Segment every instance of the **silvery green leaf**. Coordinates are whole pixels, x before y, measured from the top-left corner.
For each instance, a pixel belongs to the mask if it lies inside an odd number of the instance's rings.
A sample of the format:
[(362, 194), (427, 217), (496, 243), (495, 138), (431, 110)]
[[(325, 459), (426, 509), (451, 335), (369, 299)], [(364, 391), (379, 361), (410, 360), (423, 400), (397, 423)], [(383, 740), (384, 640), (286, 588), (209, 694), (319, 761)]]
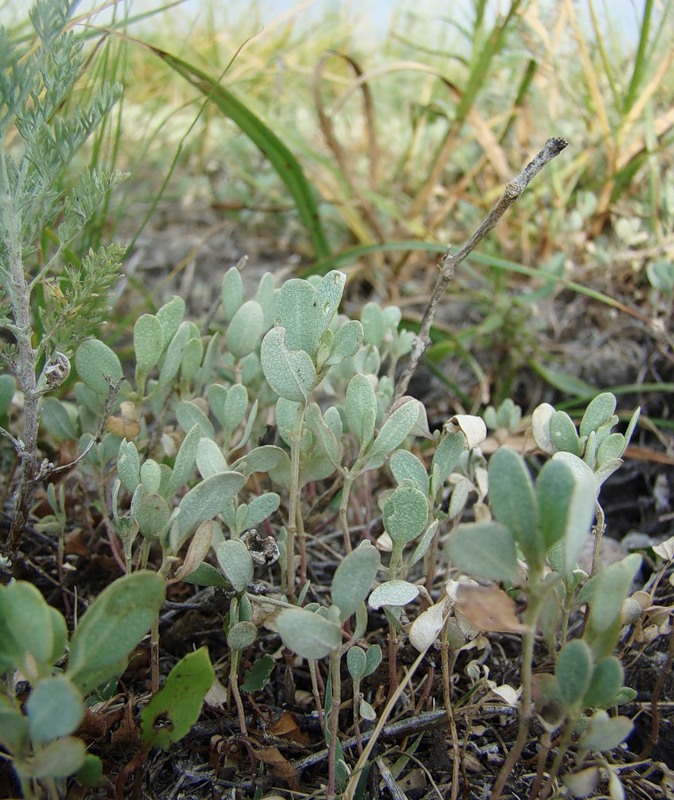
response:
[(166, 348), (173, 338), (178, 330), (183, 320), (186, 306), (184, 301), (180, 296), (175, 296), (158, 310), (156, 315), (160, 322), (163, 334), (162, 339), (162, 351)]
[(490, 458), (488, 467), (490, 507), (495, 518), (509, 529), (515, 540), (520, 546), (531, 566), (542, 563), (545, 551), (545, 542), (539, 531), (538, 503), (530, 473), (522, 457), (514, 451), (506, 447), (501, 447)]
[(192, 380), (200, 369), (203, 357), (204, 351), (203, 343), (200, 338), (190, 338), (187, 342), (183, 352), (180, 369), (181, 378), (186, 381)]
[(325, 362), (325, 366), (329, 366), (341, 363), (344, 359), (355, 354), (362, 343), (363, 339), (363, 329), (361, 323), (355, 320), (351, 320), (342, 325), (335, 335), (330, 354)]
[(216, 474), (228, 471), (230, 468), (222, 452), (217, 444), (213, 439), (205, 437), (200, 437), (196, 451), (196, 464), (200, 474), (204, 479), (212, 476)]
[(466, 523), (459, 525), (446, 541), (445, 549), (452, 566), (469, 575), (495, 581), (518, 582), (519, 576), (515, 543), (511, 531), (503, 524), (493, 521), (480, 523)]
[[(77, 432), (75, 428), (75, 422), (77, 419), (77, 409), (71, 404), (67, 405), (63, 402), (54, 397), (45, 397), (41, 407), (41, 417), (40, 424), (42, 428), (48, 432), (50, 436), (58, 441), (64, 441), (68, 440), (73, 441), (77, 439)], [(69, 407), (75, 413), (73, 414), (69, 412)]]
[(323, 415), (323, 420), (333, 433), (339, 442), (343, 434), (343, 426), (342, 419), (338, 410), (335, 406), (328, 407)]
[(634, 727), (631, 719), (625, 716), (610, 717), (606, 711), (600, 710), (593, 715), (578, 741), (578, 747), (583, 751), (594, 751), (603, 752), (611, 750), (619, 746), (630, 734)]
[(133, 335), (134, 352), (136, 361), (136, 375), (147, 375), (152, 368), (158, 363), (163, 351), (163, 330), (160, 320), (157, 316), (149, 314), (143, 314), (137, 320), (134, 326)]
[(262, 308), (256, 300), (250, 300), (242, 304), (233, 316), (226, 333), (226, 343), (228, 349), (236, 359), (240, 359), (255, 349), (262, 336), (264, 329), (264, 316)]
[(431, 484), (434, 496), (435, 496), (449, 476), (456, 468), (459, 463), (462, 454), (466, 449), (466, 440), (464, 435), (460, 431), (447, 433), (443, 436), (438, 445), (433, 456), (431, 470), (432, 479)]
[(299, 655), (312, 660), (323, 658), (341, 646), (341, 629), (340, 625), (323, 617), (304, 609), (283, 609), (275, 621), (284, 645)]
[(0, 666), (6, 671), (17, 669), (23, 672), (26, 679), (34, 682), (41, 672), (52, 665), (52, 659), (54, 652), (54, 635), (55, 631), (50, 608), (37, 588), (26, 581), (15, 581), (5, 586), (0, 586)]
[(96, 339), (90, 339), (82, 342), (77, 349), (75, 357), (75, 367), (80, 378), (87, 387), (97, 394), (107, 396), (110, 388), (110, 382), (117, 383), (123, 379), (123, 372), (120, 360), (114, 352), (102, 342)]
[(152, 459), (147, 459), (142, 465), (140, 469), (140, 480), (144, 487), (144, 490), (149, 493), (156, 492), (159, 490), (161, 482), (161, 469), (159, 463)]
[(135, 444), (124, 439), (120, 444), (118, 454), (116, 467), (119, 478), (125, 489), (130, 493), (134, 492), (140, 481), (140, 457)]
[(361, 322), (363, 329), (365, 343), (379, 348), (382, 345), (385, 331), (385, 325), (383, 313), (380, 305), (374, 302), (367, 302), (363, 308), (361, 314)]
[(241, 384), (233, 384), (227, 391), (224, 404), (222, 425), (225, 430), (232, 431), (236, 429), (244, 419), (248, 405), (248, 392), (245, 386)]
[(590, 612), (587, 625), (589, 634), (597, 637), (613, 626), (615, 621), (619, 619), (623, 603), (628, 593), (635, 575), (642, 562), (641, 554), (632, 553), (620, 561), (603, 567), (596, 578), (596, 582), (590, 603)]
[(594, 476), (598, 486), (600, 486), (615, 472), (622, 466), (624, 460), (618, 458), (607, 461), (603, 464), (595, 471)]
[(283, 283), (277, 296), (277, 325), (285, 329), (287, 347), (292, 351), (302, 351), (314, 361), (324, 329), (321, 320), (321, 313), (316, 295), (316, 290), (308, 281), (301, 279), (290, 279)]
[(187, 483), (192, 476), (194, 469), (199, 443), (202, 437), (201, 426), (196, 423), (189, 431), (183, 440), (176, 456), (171, 476), (169, 482), (169, 491), (174, 492)]
[(255, 472), (268, 472), (276, 467), (283, 459), (285, 455), (284, 451), (279, 447), (272, 445), (265, 445), (252, 449), (234, 463), (232, 468), (238, 470), (248, 476)]
[(301, 350), (290, 350), (286, 345), (286, 330), (280, 326), (272, 329), (263, 338), (261, 349), (261, 364), (266, 379), (273, 391), (281, 397), (291, 401), (305, 403), (318, 382), (315, 367), (308, 353)]
[(332, 603), (340, 609), (339, 619), (342, 622), (352, 615), (364, 601), (370, 590), (380, 565), (380, 555), (378, 550), (366, 540), (343, 559), (337, 568), (332, 583)]
[(187, 432), (192, 429), (195, 425), (199, 426), (202, 436), (210, 438), (215, 438), (215, 431), (213, 425), (199, 405), (192, 401), (184, 400), (179, 402), (176, 408), (176, 417), (180, 426)]
[[(200, 392), (205, 388), (213, 378), (214, 373), (220, 359), (220, 344), (221, 334), (216, 331), (207, 340), (207, 344), (206, 351), (197, 374), (194, 376), (194, 380)], [(183, 365), (183, 376), (184, 374), (184, 363)]]
[(569, 415), (562, 411), (556, 411), (550, 419), (549, 426), (550, 436), (557, 450), (571, 453), (575, 455), (580, 455), (580, 441), (574, 424)]
[(580, 424), (580, 437), (588, 436), (591, 431), (596, 431), (600, 426), (604, 425), (611, 419), (616, 407), (616, 397), (611, 393), (606, 392), (598, 395), (589, 403), (584, 414)]
[(167, 386), (176, 377), (181, 365), (185, 346), (190, 337), (191, 331), (190, 322), (182, 322), (168, 345), (160, 371), (158, 381), (160, 386)]
[(411, 481), (405, 481), (393, 491), (386, 501), (383, 508), (383, 520), (385, 528), (395, 545), (404, 546), (422, 533), (426, 526), (429, 512), (426, 495), (417, 489)]
[(627, 429), (624, 435), (626, 447), (630, 443), (632, 436), (637, 424), (640, 414), (640, 408), (637, 408), (630, 419)]
[(568, 573), (574, 566), (590, 532), (595, 513), (595, 502), (596, 492), (594, 480), (590, 476), (578, 477), (566, 459), (553, 458), (544, 465), (537, 479), (536, 490), (540, 516), (540, 528), (547, 550), (558, 543), (557, 557), (562, 559), (561, 564), (562, 574)]
[(352, 679), (356, 682), (360, 682), (365, 675), (367, 664), (366, 654), (364, 650), (358, 646), (352, 646), (347, 652), (347, 667)]
[(242, 621), (233, 625), (229, 630), (227, 634), (227, 641), (228, 647), (232, 650), (242, 650), (252, 645), (257, 638), (257, 629), (254, 623), (247, 621)]
[(219, 570), (206, 562), (202, 562), (195, 570), (181, 577), (181, 581), (203, 587), (211, 586), (219, 588), (229, 588), (229, 584)]
[(321, 413), (320, 409), (316, 403), (310, 403), (307, 407), (305, 418), (307, 427), (311, 432), (333, 466), (339, 466), (340, 461), (339, 454), (339, 444), (337, 438), (332, 430), (325, 422)]
[(418, 562), (425, 555), (429, 548), (437, 531), (440, 522), (437, 519), (432, 521), (420, 539), (412, 555), (407, 562), (407, 567), (409, 568)]
[[(215, 383), (208, 386), (206, 392), (206, 396), (210, 412), (222, 428), (226, 428), (225, 406), (229, 390), (225, 385)], [(244, 386), (242, 387), (246, 396), (245, 400), (247, 406), (247, 393)], [(235, 396), (239, 394), (239, 390), (236, 390)], [(245, 406), (243, 412), (245, 414)], [(240, 387), (240, 384), (235, 385)]]
[(412, 431), (418, 420), (420, 404), (418, 400), (410, 399), (395, 410), (384, 423), (369, 449), (368, 454), (369, 459), (374, 459), (378, 456), (386, 455), (398, 447)]
[(374, 673), (379, 666), (382, 660), (382, 652), (381, 648), (377, 643), (369, 646), (366, 652), (366, 666), (365, 677), (366, 677)]
[(361, 700), (358, 707), (359, 713), (362, 719), (371, 722), (376, 719), (376, 713), (374, 709), (371, 704), (364, 700)]
[(581, 639), (573, 639), (562, 648), (557, 658), (555, 666), (555, 675), (562, 701), (567, 708), (572, 709), (579, 707), (590, 685), (592, 674), (592, 653), (586, 642)]
[(270, 272), (266, 272), (262, 276), (259, 282), (255, 298), (263, 310), (264, 328), (266, 330), (270, 328), (274, 323), (276, 315), (276, 305), (274, 275)]
[(225, 274), (222, 281), (221, 290), (222, 305), (226, 322), (230, 322), (241, 305), (243, 301), (243, 284), (240, 271), (235, 267), (231, 267)]
[(395, 451), (391, 456), (389, 463), (392, 473), (397, 482), (400, 483), (407, 478), (412, 480), (417, 488), (426, 494), (429, 492), (429, 479), (425, 468), (421, 461), (412, 453), (408, 450), (401, 449)]
[(147, 539), (156, 539), (167, 527), (171, 514), (171, 512), (166, 501), (162, 496), (156, 493), (150, 493), (148, 494), (143, 494), (138, 504), (135, 514), (135, 519), (138, 525), (140, 531)]
[(232, 538), (221, 543), (215, 549), (216, 556), (221, 570), (236, 592), (240, 594), (245, 591), (248, 585), (253, 580), (254, 570), (253, 558), (242, 541)]
[(53, 675), (38, 681), (25, 704), (28, 715), (28, 725), (31, 741), (42, 744), (72, 733), (76, 730), (84, 714), (84, 704), (82, 696), (71, 680), (64, 675)]
[(625, 437), (619, 433), (611, 434), (602, 442), (597, 451), (597, 466), (601, 468), (608, 462), (620, 459), (624, 452), (626, 447)]
[(328, 329), (323, 333), (313, 360), (319, 373), (323, 373), (334, 345), (334, 334), (332, 330)]
[(257, 419), (258, 404), (259, 402), (256, 397), (252, 405), (244, 426), (239, 438), (236, 442), (229, 441), (230, 449), (239, 449), (245, 447), (249, 442), (253, 429), (255, 423)]
[(583, 707), (608, 708), (614, 704), (623, 684), (624, 671), (621, 663), (615, 656), (611, 655), (598, 661), (594, 666), (590, 683), (583, 700)]
[(316, 301), (319, 312), (320, 328), (320, 337), (327, 330), (334, 316), (337, 312), (339, 305), (341, 301), (346, 280), (346, 275), (340, 271), (332, 270), (325, 275), (320, 282), (316, 290)]
[(357, 436), (361, 444), (362, 449), (366, 448), (372, 440), (374, 434), (377, 405), (377, 401), (372, 383), (365, 375), (358, 373), (350, 381), (347, 388), (345, 402), (345, 414), (349, 430)]
[(71, 735), (55, 739), (43, 747), (39, 751), (22, 770), (22, 774), (35, 780), (42, 780), (47, 779), (51, 780), (67, 778), (79, 770), (85, 761), (87, 753), (83, 740)]
[(597, 459), (597, 451), (600, 443), (598, 439), (595, 431), (591, 431), (588, 435), (583, 448), (583, 461), (594, 471), (597, 464), (596, 457)]
[(290, 447), (297, 420), (302, 410), (302, 404), (288, 400), (282, 397), (277, 400), (275, 411), (275, 419), (280, 438)]
[(179, 506), (180, 514), (178, 521), (177, 541), (171, 543), (176, 551), (187, 537), (200, 523), (217, 515), (227, 499), (237, 494), (244, 485), (246, 480), (245, 476), (236, 472), (229, 471), (219, 473), (205, 479), (188, 492), (182, 499)]
[(278, 508), (280, 504), (280, 496), (274, 492), (266, 492), (252, 499), (248, 505), (245, 520), (243, 524), (243, 528), (251, 528), (255, 527), (274, 513)]
[(475, 485), (468, 479), (460, 475), (457, 479), (452, 481), (452, 489), (447, 513), (448, 519), (453, 520), (460, 516), (463, 512), (465, 508), (471, 493), (476, 491)]
[(392, 580), (383, 583), (373, 590), (368, 599), (368, 605), (376, 610), (382, 606), (403, 606), (412, 601), (419, 595), (419, 587), (405, 580)]

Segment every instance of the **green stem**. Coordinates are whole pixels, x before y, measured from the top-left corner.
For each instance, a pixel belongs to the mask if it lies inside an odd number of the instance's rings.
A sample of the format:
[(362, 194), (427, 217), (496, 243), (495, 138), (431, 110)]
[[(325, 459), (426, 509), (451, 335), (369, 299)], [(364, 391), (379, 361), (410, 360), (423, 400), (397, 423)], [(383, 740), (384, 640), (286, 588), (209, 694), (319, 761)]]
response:
[(332, 704), (329, 722), (329, 734), (328, 777), (327, 800), (333, 800), (336, 796), (336, 771), (337, 739), (339, 728), (339, 714), (341, 703), (341, 674), (340, 670), (341, 654), (341, 648), (338, 648), (330, 654), (330, 670), (332, 690)]
[(344, 543), (345, 550), (347, 554), (352, 552), (352, 548), (350, 538), (350, 533), (347, 514), (351, 490), (357, 474), (356, 470), (352, 468), (347, 474), (342, 489), (342, 495), (339, 510), (339, 518), (343, 533)]
[(574, 715), (573, 719), (569, 719), (557, 745), (555, 757), (546, 782), (539, 796), (539, 800), (545, 800), (549, 794), (556, 779), (563, 762), (564, 757), (568, 749), (577, 720)]
[[(291, 479), (290, 486), (287, 534), (286, 587), (288, 598), (292, 601), (296, 597), (295, 580), (295, 541), (298, 528), (297, 524), (300, 496), (300, 466), (301, 444), (304, 416), (306, 406), (302, 405), (298, 413), (291, 439)], [(303, 535), (299, 546), (304, 549)]]
[(521, 677), (522, 689), (519, 718), (518, 732), (515, 742), (503, 764), (489, 796), (489, 800), (499, 800), (507, 780), (512, 773), (527, 742), (532, 714), (532, 685), (533, 657), (538, 619), (542, 603), (541, 592), (542, 578), (540, 574), (530, 574), (531, 588), (529, 596), (529, 603), (525, 619), (527, 630), (523, 637)]

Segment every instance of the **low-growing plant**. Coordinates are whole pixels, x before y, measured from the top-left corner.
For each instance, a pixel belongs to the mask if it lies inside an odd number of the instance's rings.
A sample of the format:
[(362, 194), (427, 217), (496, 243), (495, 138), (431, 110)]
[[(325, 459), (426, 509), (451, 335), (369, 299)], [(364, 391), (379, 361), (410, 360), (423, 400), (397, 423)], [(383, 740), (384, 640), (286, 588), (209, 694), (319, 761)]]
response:
[[(7, 557), (11, 560), (18, 549), (37, 485), (55, 471), (52, 464), (39, 458), (38, 433), (44, 399), (69, 379), (71, 354), (77, 342), (91, 335), (106, 315), (109, 291), (119, 275), (122, 250), (116, 245), (77, 255), (79, 234), (111, 187), (122, 177), (99, 168), (84, 174), (79, 185), (65, 196), (58, 188), (64, 171), (119, 97), (120, 86), (102, 85), (85, 104), (66, 114), (62, 107), (81, 77), (85, 62), (81, 41), (70, 28), (69, 18), (74, 5), (66, 0), (46, 0), (36, 3), (29, 15), (38, 40), (34, 48), (11, 36), (6, 28), (0, 28), (0, 203), (0, 325), (8, 335), (2, 346), (2, 360), (11, 372), (5, 383), (8, 397), (12, 374), (22, 395), (22, 424), (20, 436), (1, 429), (16, 451), (21, 471), (7, 544)], [(105, 392), (114, 394), (114, 385), (109, 384)]]
[[(271, 674), (274, 658), (258, 658), (241, 683), (241, 669), (263, 625), (278, 633), (287, 651), (308, 660), (312, 693), (328, 750), (327, 798), (363, 796), (371, 753), (388, 719), (429, 650), (441, 647), (444, 706), (455, 742), (451, 798), (458, 797), (459, 764), (453, 674), (459, 652), (484, 645), (485, 635), (500, 630), (521, 636), (521, 686), (497, 686), (480, 663), (468, 664), (472, 693), (491, 692), (519, 709), (518, 733), (492, 789), (492, 800), (499, 798), (538, 718), (544, 730), (530, 796), (549, 797), (567, 758), (574, 757), (567, 785), (587, 786), (604, 766), (590, 754), (612, 750), (630, 733), (631, 721), (606, 712), (631, 698), (616, 651), (621, 632), (623, 604), (641, 560), (637, 555), (598, 570), (598, 551), (605, 524), (598, 496), (603, 481), (618, 468), (638, 420), (635, 412), (624, 434), (618, 433), (615, 396), (603, 392), (589, 404), (577, 428), (571, 416), (545, 403), (534, 410), (531, 422), (537, 453), (525, 456), (504, 445), (488, 456), (482, 449), (489, 425), (500, 443), (522, 427), (521, 410), (510, 400), (478, 416), (458, 413), (431, 435), (423, 404), (405, 392), (428, 345), (435, 312), (457, 268), (525, 190), (531, 179), (568, 144), (555, 137), (508, 186), (487, 217), (460, 251), (447, 250), (417, 337), (402, 329), (400, 308), (367, 303), (356, 320), (338, 313), (347, 277), (337, 270), (277, 285), (265, 273), (247, 300), (240, 270), (232, 267), (223, 277), (219, 304), (202, 328), (187, 319), (185, 302), (177, 297), (135, 320), (128, 366), (114, 349), (89, 334), (102, 317), (100, 298), (116, 275), (117, 250), (77, 262), (71, 250), (77, 238), (74, 221), (88, 215), (117, 178), (97, 173), (85, 179), (81, 193), (67, 201), (51, 191), (52, 182), (109, 109), (117, 92), (104, 89), (90, 110), (59, 122), (62, 97), (46, 78), (54, 69), (61, 85), (73, 89), (82, 63), (77, 42), (68, 26), (69, 4), (38, 2), (32, 18), (43, 45), (29, 54), (8, 40), (6, 86), (0, 188), (3, 214), (0, 229), (7, 311), (2, 323), (16, 341), (5, 352), (15, 375), (0, 375), (0, 417), (23, 466), (7, 553), (16, 552), (37, 483), (56, 473), (53, 465), (38, 460), (37, 435), (40, 419), (52, 442), (79, 442), (78, 474), (95, 496), (94, 503), (123, 576), (100, 595), (71, 636), (67, 666), (58, 673), (67, 642), (65, 621), (26, 583), (0, 588), (0, 666), (4, 671), (0, 738), (28, 797), (40, 780), (57, 797), (59, 781), (73, 774), (88, 782), (101, 767), (75, 735), (86, 695), (123, 670), (129, 650), (151, 628), (152, 697), (140, 714), (144, 746), (127, 767), (136, 768), (154, 745), (167, 749), (193, 726), (215, 673), (204, 647), (181, 659), (160, 689), (158, 612), (167, 586), (183, 582), (223, 589), (228, 603), (222, 619), (228, 654), (228, 695), (254, 764), (242, 692), (260, 691)], [(329, 603), (313, 592), (306, 534), (318, 535), (329, 518), (336, 520), (345, 553), (330, 580)], [(381, 645), (367, 641), (368, 606), (388, 627), (388, 699), (380, 711), (362, 688), (383, 661)], [(326, 244), (297, 163), (282, 165), (320, 256)], [(69, 512), (64, 486), (51, 483), (46, 494), (51, 513), (41, 520), (41, 532), (64, 538)], [(351, 677), (358, 762), (350, 771), (340, 739), (346, 673)], [(70, 369), (68, 346), (82, 339), (74, 355), (74, 401), (44, 396), (65, 383)], [(170, 63), (204, 92), (214, 92), (208, 77), (174, 59)], [(23, 392), (22, 433), (13, 433), (11, 414), (16, 387)], [(534, 645), (540, 638), (547, 649), (549, 671), (534, 674)], [(420, 654), (401, 677), (401, 643), (406, 637)], [(255, 129), (255, 123), (225, 90), (216, 98)], [(593, 567), (585, 572), (577, 561), (591, 535), (595, 536)], [(18, 671), (31, 684), (23, 707), (11, 679)], [(463, 124), (477, 89), (473, 85), (455, 125)], [(54, 235), (42, 236), (61, 211), (64, 219)], [(8, 146), (17, 134), (26, 146), (24, 155)], [(376, 723), (365, 744), (360, 722)], [(267, 135), (281, 161), (286, 150)], [(450, 571), (437, 594), (439, 569)], [(255, 587), (256, 568), (268, 580)], [(384, 532), (374, 538), (379, 515)]]
[[(82, 784), (94, 786), (102, 774), (101, 758), (87, 752), (85, 743), (75, 735), (85, 713), (85, 698), (98, 688), (119, 677), (126, 667), (129, 655), (156, 619), (164, 598), (164, 583), (156, 574), (144, 571), (118, 579), (101, 592), (83, 616), (72, 636), (68, 637), (65, 619), (59, 611), (49, 606), (35, 586), (23, 580), (0, 587), (0, 743), (20, 782), (23, 798), (41, 797), (38, 787), (42, 786), (50, 799), (62, 796), (59, 787), (68, 776), (76, 775)], [(67, 652), (67, 665), (63, 668), (64, 656)]]

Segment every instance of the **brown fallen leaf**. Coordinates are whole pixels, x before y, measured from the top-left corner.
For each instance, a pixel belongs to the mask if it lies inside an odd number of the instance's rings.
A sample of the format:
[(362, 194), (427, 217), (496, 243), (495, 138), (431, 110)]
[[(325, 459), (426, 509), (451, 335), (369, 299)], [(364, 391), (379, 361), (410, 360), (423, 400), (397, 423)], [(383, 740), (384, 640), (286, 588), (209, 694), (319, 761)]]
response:
[(456, 589), (455, 597), (458, 611), (471, 623), (481, 631), (523, 633), (527, 631), (527, 627), (521, 623), (515, 612), (515, 603), (508, 594), (496, 586), (467, 585), (461, 584)]
[(288, 759), (283, 756), (277, 747), (272, 746), (254, 750), (255, 756), (263, 763), (268, 766), (273, 776), (281, 779), (287, 782), (288, 786), (291, 791), (299, 791), (300, 788), (298, 772)]
[(295, 717), (290, 711), (284, 710), (277, 721), (269, 728), (270, 732), (276, 736), (286, 738), (299, 744), (307, 745), (309, 741), (308, 735), (300, 729)]

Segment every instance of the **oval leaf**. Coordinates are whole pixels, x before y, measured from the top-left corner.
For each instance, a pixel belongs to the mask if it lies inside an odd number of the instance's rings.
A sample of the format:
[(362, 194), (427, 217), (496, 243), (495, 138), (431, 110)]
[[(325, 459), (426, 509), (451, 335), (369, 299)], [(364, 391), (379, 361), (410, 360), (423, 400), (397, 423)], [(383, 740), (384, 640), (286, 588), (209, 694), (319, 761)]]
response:
[(340, 610), (340, 621), (344, 621), (355, 612), (364, 601), (371, 588), (380, 564), (380, 553), (373, 545), (366, 541), (342, 560), (335, 573), (332, 584), (332, 601)]
[(277, 618), (276, 622), (278, 631), (285, 645), (299, 655), (312, 660), (323, 658), (338, 648), (341, 643), (341, 629), (339, 625), (321, 616), (303, 609), (284, 609)]

